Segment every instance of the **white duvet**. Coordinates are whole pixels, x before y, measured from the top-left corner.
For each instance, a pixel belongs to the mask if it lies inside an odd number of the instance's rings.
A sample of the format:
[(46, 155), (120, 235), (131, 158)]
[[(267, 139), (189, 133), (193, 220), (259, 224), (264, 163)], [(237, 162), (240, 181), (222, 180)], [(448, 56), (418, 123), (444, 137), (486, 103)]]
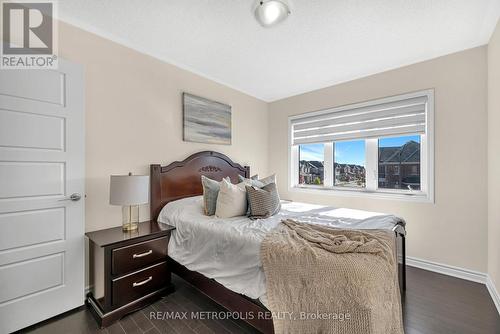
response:
[(176, 227), (170, 239), (168, 252), (170, 257), (190, 270), (199, 272), (207, 277), (212, 278), (231, 290), (245, 295), (253, 299), (259, 299), (265, 304), (265, 297), (266, 291), (265, 278), (260, 259), (260, 245), (267, 233), (278, 225), (281, 220), (291, 218), (304, 222), (342, 228), (365, 229), (386, 229), (390, 230), (403, 221), (395, 216), (378, 213), (294, 202), (282, 202), (282, 208), (279, 214), (266, 219), (252, 220), (246, 217), (239, 217), (220, 219), (214, 216), (203, 215), (202, 196), (197, 196), (175, 201), (168, 204), (161, 210), (158, 220)]

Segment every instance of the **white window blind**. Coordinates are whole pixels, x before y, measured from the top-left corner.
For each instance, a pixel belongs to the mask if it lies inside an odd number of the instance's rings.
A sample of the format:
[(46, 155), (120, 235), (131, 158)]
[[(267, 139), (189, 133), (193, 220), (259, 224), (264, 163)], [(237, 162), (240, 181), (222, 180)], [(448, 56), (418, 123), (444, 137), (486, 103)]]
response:
[(328, 110), (301, 115), (291, 119), (293, 145), (334, 141), (372, 138), (387, 136), (411, 134), (426, 134), (426, 118), (428, 96), (420, 96), (394, 101), (378, 103), (374, 102), (366, 104)]

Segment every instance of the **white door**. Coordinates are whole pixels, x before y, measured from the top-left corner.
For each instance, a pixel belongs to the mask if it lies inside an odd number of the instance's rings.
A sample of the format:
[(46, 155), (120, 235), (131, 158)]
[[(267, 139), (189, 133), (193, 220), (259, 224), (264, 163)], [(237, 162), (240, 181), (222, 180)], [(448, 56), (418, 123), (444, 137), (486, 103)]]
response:
[[(81, 66), (60, 59), (59, 70), (0, 70), (0, 333), (12, 332), (82, 305), (84, 301), (84, 116), (83, 73)], [(73, 200), (69, 199), (73, 193)], [(82, 198), (77, 200), (79, 194)]]

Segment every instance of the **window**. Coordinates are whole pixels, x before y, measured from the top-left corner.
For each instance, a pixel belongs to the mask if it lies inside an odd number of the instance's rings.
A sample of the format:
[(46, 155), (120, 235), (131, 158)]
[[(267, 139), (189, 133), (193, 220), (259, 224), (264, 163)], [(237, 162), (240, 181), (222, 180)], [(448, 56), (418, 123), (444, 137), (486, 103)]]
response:
[(408, 136), (385, 138), (378, 139), (378, 188), (396, 189), (420, 190), (420, 136), (416, 135), (414, 136)]
[(335, 142), (334, 147), (334, 170), (335, 178), (334, 185), (338, 187), (363, 188), (366, 186), (365, 155), (365, 140), (357, 140), (355, 141), (351, 141)]
[(299, 184), (318, 185), (324, 185), (324, 144), (307, 144), (305, 145), (299, 145)]
[(301, 191), (328, 191), (333, 194), (364, 195), (433, 201), (433, 91), (429, 90), (353, 105), (295, 116), (289, 118), (290, 154), (289, 165), (290, 171), (289, 187)]

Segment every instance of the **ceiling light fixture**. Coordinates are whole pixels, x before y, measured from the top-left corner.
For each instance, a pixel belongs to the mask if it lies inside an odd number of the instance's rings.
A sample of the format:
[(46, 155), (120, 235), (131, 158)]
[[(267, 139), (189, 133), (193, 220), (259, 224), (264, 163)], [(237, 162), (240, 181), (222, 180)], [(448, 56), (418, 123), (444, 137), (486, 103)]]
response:
[(261, 25), (265, 27), (269, 27), (277, 24), (285, 20), (291, 12), (287, 4), (281, 1), (277, 0), (268, 0), (266, 1), (260, 1), (258, 5), (255, 10), (255, 16), (257, 20)]

